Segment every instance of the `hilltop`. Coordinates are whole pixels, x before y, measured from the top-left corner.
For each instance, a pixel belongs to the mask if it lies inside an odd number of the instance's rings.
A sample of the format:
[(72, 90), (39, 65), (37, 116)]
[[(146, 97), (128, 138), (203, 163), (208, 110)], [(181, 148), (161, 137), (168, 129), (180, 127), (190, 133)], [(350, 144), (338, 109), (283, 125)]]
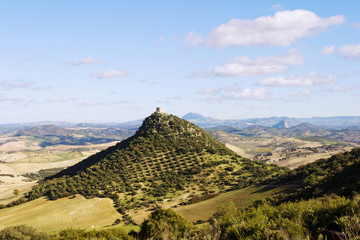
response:
[(241, 188), (258, 182), (271, 175), (276, 174), (286, 170), (273, 165), (268, 165), (242, 158), (215, 139), (209, 134), (192, 123), (169, 114), (155, 113), (145, 119), (142, 125), (135, 135), (68, 168), (49, 178), (42, 181), (15, 204), (45, 196), (52, 200), (76, 194), (80, 194), (88, 198), (95, 197), (109, 197), (113, 199), (117, 208), (123, 213), (125, 209), (151, 207), (162, 201), (172, 201), (179, 195), (185, 196), (182, 203), (186, 204), (187, 198), (190, 202), (195, 196), (205, 199), (229, 190)]

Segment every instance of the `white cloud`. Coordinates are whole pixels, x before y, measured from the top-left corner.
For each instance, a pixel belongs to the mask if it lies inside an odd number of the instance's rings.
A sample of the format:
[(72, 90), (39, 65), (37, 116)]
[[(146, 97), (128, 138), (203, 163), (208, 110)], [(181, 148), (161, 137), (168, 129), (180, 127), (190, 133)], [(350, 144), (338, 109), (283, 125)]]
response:
[(322, 55), (326, 55), (333, 54), (335, 51), (334, 45), (326, 45), (321, 52)]
[(274, 100), (278, 100), (281, 98), (277, 95), (275, 95), (271, 93), (266, 89), (265, 88), (249, 89), (250, 88), (242, 89), (236, 89), (236, 88), (229, 91), (228, 90), (225, 96), (226, 98), (233, 99), (255, 100), (268, 101)]
[(286, 71), (290, 65), (300, 65), (304, 63), (302, 54), (296, 49), (293, 49), (285, 54), (276, 56), (264, 57), (260, 57), (253, 60), (245, 56), (239, 57), (232, 59), (228, 60), (224, 65), (220, 66), (215, 66), (212, 71), (213, 74), (220, 77), (231, 76), (243, 77), (248, 76), (255, 76), (264, 75)]
[(325, 46), (324, 47), (321, 53), (321, 54), (325, 55), (330, 54), (336, 54), (346, 58), (352, 59), (356, 59), (360, 58), (360, 44), (351, 44), (347, 45), (344, 45), (339, 48), (336, 51), (335, 48), (333, 45)]
[(269, 101), (280, 100), (280, 96), (271, 93), (268, 89), (262, 88), (257, 88), (253, 89), (247, 88), (242, 88), (237, 82), (235, 85), (218, 88), (210, 88), (202, 90), (197, 92), (199, 94), (206, 94), (210, 95), (215, 96), (210, 99), (210, 102), (214, 103), (218, 103), (222, 102), (226, 100), (250, 100)]
[(213, 94), (218, 92), (222, 90), (221, 89), (211, 88), (207, 88), (202, 90), (196, 92), (196, 93), (201, 94)]
[(22, 63), (26, 62), (30, 62), (34, 60), (36, 58), (33, 56), (23, 56), (22, 58), (18, 59), (18, 62), (24, 62)]
[(336, 76), (332, 75), (329, 75), (325, 76), (321, 75), (316, 72), (311, 72), (307, 75), (299, 76), (294, 76), (286, 77), (282, 76), (278, 77), (269, 77), (261, 80), (257, 82), (257, 85), (266, 86), (282, 86), (287, 87), (291, 86), (300, 87), (306, 86), (327, 85), (335, 84)]
[(280, 10), (285, 10), (286, 8), (284, 5), (280, 4), (276, 4), (272, 6), (271, 5), (271, 9)]
[(356, 23), (352, 26), (355, 27), (353, 28), (360, 29), (360, 22)]
[(104, 63), (101, 59), (95, 58), (91, 56), (86, 58), (85, 58), (77, 62), (71, 61), (63, 61), (63, 64), (66, 65), (73, 65), (77, 66), (86, 64), (99, 63)]
[(197, 45), (201, 45), (215, 47), (240, 46), (255, 45), (259, 44), (263, 45), (278, 46), (288, 46), (294, 43), (299, 39), (311, 35), (316, 34), (323, 31), (330, 26), (342, 24), (346, 21), (344, 15), (338, 15), (327, 18), (320, 18), (314, 12), (298, 9), (298, 10), (288, 11), (280, 11), (275, 13), (274, 16), (264, 16), (253, 20), (233, 19), (226, 23), (219, 26), (214, 29), (205, 37), (200, 36), (194, 33), (194, 31), (190, 31), (185, 39), (189, 43), (194, 46)]
[(340, 47), (337, 51), (338, 54), (342, 56), (347, 58), (354, 59), (360, 58), (360, 44), (353, 44), (349, 45), (345, 45)]
[(206, 72), (202, 70), (196, 70), (192, 72), (188, 77), (189, 78), (200, 78), (209, 77), (210, 75), (210, 73), (208, 72)]
[(360, 86), (334, 86), (328, 90), (331, 92), (333, 92), (342, 93), (352, 91), (360, 90)]
[(303, 90), (295, 92), (292, 92), (291, 95), (294, 96), (299, 97), (303, 97), (311, 95), (312, 91), (311, 93), (311, 90), (307, 89), (303, 89)]
[(150, 81), (149, 80), (149, 78), (145, 78), (137, 81), (137, 82), (142, 83)]
[(160, 36), (157, 40), (156, 42), (159, 43), (163, 42), (164, 40), (165, 42), (165, 37), (164, 36)]
[(170, 98), (170, 100), (184, 100), (188, 99), (188, 95), (180, 95)]
[(100, 106), (105, 105), (107, 104), (103, 102), (93, 101), (85, 101), (87, 102), (83, 102), (78, 105), (82, 106), (87, 107)]
[(96, 78), (103, 79), (110, 78), (114, 78), (123, 77), (127, 76), (127, 73), (125, 71), (115, 70), (109, 70), (105, 72), (100, 74), (92, 74), (91, 77)]
[(22, 89), (26, 89), (31, 87), (35, 85), (37, 83), (33, 81), (19, 81), (11, 82), (4, 80), (2, 81), (0, 81), (0, 88), (4, 89), (5, 90)]
[(54, 87), (52, 86), (37, 86), (30, 89), (33, 89), (31, 90), (41, 91), (51, 89)]
[(74, 100), (74, 98), (68, 97), (60, 97), (56, 98), (53, 98), (48, 100), (48, 102), (66, 102)]
[(10, 98), (5, 95), (6, 94), (1, 94), (0, 92), (0, 104), (3, 103), (7, 103), (18, 104), (24, 101), (23, 99), (17, 98)]
[(88, 57), (86, 58), (85, 58), (76, 63), (75, 65), (91, 64), (92, 63), (102, 63), (104, 62), (100, 59), (99, 59), (92, 57)]

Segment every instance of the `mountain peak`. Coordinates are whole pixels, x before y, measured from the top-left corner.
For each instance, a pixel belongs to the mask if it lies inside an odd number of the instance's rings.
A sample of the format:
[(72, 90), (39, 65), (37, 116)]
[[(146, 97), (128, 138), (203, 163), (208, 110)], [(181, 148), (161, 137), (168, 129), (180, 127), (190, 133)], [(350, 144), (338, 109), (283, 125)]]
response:
[[(266, 177), (280, 170), (276, 168), (269, 169), (265, 164), (243, 159), (202, 129), (187, 121), (170, 114), (155, 112), (145, 119), (135, 135), (74, 165), (43, 181), (25, 196), (30, 200), (43, 196), (47, 196), (51, 199), (55, 199), (76, 194), (81, 194), (87, 197), (111, 197), (119, 208), (137, 208), (141, 202), (135, 202), (131, 199), (147, 199), (147, 201), (154, 197), (165, 196), (169, 193), (186, 190), (190, 191), (195, 186), (202, 186), (201, 190), (204, 195), (210, 190), (216, 193), (236, 188), (244, 187), (261, 180)], [(120, 203), (118, 193), (126, 193)], [(229, 174), (236, 170), (233, 174)]]
[(276, 124), (272, 126), (272, 128), (281, 129), (285, 129), (290, 128), (290, 126), (286, 120), (282, 120)]
[(166, 139), (167, 143), (176, 149), (183, 148), (184, 147), (190, 151), (196, 151), (196, 152), (204, 150), (208, 151), (210, 148), (212, 152), (213, 151), (220, 153), (232, 154), (230, 150), (226, 148), (223, 144), (219, 142), (210, 135), (200, 128), (194, 124), (188, 121), (175, 116), (170, 114), (161, 113), (155, 112), (150, 116), (145, 119), (142, 125), (139, 129), (134, 136), (134, 138), (143, 137), (150, 137), (154, 139)]
[(198, 113), (192, 112), (190, 112), (183, 116), (183, 119), (190, 120), (202, 119), (206, 119), (206, 117)]

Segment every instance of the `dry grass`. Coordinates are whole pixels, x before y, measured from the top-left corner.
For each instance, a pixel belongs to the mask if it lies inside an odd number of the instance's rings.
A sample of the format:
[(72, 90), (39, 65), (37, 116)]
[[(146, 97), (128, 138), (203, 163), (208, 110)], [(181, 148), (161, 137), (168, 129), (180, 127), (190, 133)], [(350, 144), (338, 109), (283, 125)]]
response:
[(54, 201), (49, 201), (43, 198), (13, 207), (0, 210), (0, 216), (1, 228), (8, 226), (23, 224), (32, 226), (42, 231), (51, 232), (69, 228), (90, 228), (91, 226), (95, 226), (95, 228), (111, 225), (117, 218), (121, 219), (121, 215), (113, 208), (113, 203), (111, 199), (102, 199), (98, 198), (90, 199), (86, 199), (81, 196), (76, 196), (76, 198), (71, 199), (65, 198)]
[(255, 200), (263, 199), (272, 195), (278, 193), (291, 189), (290, 187), (282, 186), (253, 186), (246, 188), (229, 192), (208, 200), (193, 204), (179, 207), (173, 209), (177, 212), (182, 215), (190, 221), (205, 220), (209, 219), (218, 209), (222, 205), (224, 205), (230, 202), (234, 202), (235, 205), (240, 208), (244, 208), (252, 204)]

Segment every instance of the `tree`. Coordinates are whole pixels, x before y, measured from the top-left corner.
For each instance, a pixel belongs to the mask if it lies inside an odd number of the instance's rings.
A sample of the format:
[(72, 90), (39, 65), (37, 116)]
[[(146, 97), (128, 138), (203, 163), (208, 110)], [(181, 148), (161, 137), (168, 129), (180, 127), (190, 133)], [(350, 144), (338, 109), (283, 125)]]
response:
[(183, 217), (175, 212), (174, 210), (170, 209), (165, 210), (163, 209), (158, 209), (152, 213), (147, 220), (143, 222), (141, 226), (141, 230), (139, 234), (141, 239), (152, 239), (156, 240), (167, 239), (181, 239), (189, 237), (192, 233), (193, 229), (193, 225)]
[(19, 196), (20, 194), (20, 190), (18, 189), (14, 189), (13, 193), (15, 196)]
[(44, 233), (40, 232), (33, 228), (25, 225), (16, 225), (18, 226), (13, 226), (7, 227), (0, 231), (0, 240), (10, 240), (8, 239), (17, 240), (24, 240), (28, 239), (30, 240), (34, 239), (39, 240), (43, 240), (50, 239), (48, 235)]

